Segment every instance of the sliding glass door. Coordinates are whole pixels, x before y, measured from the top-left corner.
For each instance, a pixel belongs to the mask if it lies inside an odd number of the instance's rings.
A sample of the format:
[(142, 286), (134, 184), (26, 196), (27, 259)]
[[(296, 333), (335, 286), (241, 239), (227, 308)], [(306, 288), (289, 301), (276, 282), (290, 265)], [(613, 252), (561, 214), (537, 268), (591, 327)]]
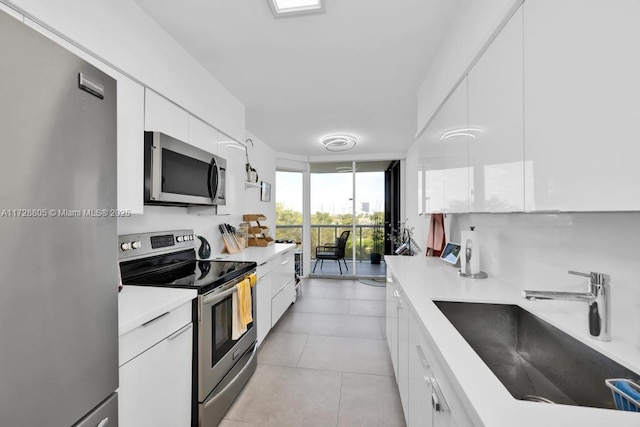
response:
[(340, 278), (351, 277), (368, 278), (385, 277), (386, 273), (384, 255), (386, 235), (385, 228), (385, 204), (387, 196), (385, 190), (385, 172), (392, 162), (386, 161), (369, 162), (314, 163), (310, 165), (310, 187), (311, 275)]
[(316, 275), (336, 277), (353, 276), (354, 272), (353, 262), (354, 258), (353, 234), (354, 206), (354, 186), (352, 170), (352, 162), (338, 164), (332, 163), (321, 163), (311, 164), (310, 184), (311, 244), (312, 275)]

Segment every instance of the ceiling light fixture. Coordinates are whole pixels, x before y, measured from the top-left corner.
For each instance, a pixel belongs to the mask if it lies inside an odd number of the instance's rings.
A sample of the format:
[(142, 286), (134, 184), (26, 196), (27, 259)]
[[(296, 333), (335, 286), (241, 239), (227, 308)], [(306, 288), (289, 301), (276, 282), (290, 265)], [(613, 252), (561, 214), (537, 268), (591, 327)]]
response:
[[(348, 173), (353, 172), (353, 170), (351, 166), (339, 166), (341, 167), (337, 167), (336, 170), (339, 173)], [(356, 171), (357, 173), (357, 168)]]
[(482, 132), (482, 129), (478, 128), (461, 128), (453, 130), (444, 132), (440, 138), (440, 140), (444, 140), (456, 137), (463, 136), (467, 136), (475, 139), (477, 134)]
[(285, 16), (324, 12), (325, 9), (324, 4), (325, 0), (267, 0), (273, 12), (276, 17)]
[(332, 135), (328, 135), (321, 138), (321, 142), (325, 145), (325, 148), (329, 151), (346, 151), (354, 148), (356, 144), (357, 140), (355, 136), (343, 134), (334, 134)]

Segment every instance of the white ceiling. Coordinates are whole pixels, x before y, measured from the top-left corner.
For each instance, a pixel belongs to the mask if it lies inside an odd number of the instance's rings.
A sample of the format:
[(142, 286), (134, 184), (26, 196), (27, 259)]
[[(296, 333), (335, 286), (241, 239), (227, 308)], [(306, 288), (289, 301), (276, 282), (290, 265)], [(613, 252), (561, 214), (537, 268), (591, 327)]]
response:
[(246, 126), (249, 131), (279, 152), (313, 156), (336, 155), (325, 150), (319, 139), (326, 134), (342, 132), (358, 136), (358, 145), (347, 154), (357, 155), (405, 151), (413, 141), (416, 130), (416, 94), (460, 0), (326, 0), (326, 13), (275, 19), (266, 0), (142, 0), (135, 0), (137, 4), (184, 47), (246, 106)]

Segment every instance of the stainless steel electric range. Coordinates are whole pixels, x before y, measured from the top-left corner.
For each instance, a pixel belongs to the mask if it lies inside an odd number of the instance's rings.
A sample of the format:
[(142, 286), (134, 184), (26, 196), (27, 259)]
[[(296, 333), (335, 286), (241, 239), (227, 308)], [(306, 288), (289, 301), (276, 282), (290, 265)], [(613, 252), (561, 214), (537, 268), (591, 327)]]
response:
[[(256, 303), (252, 305), (254, 322), (249, 324), (245, 333), (237, 340), (232, 340), (232, 295), (236, 290), (236, 285), (256, 269), (256, 262), (216, 261), (197, 261), (195, 250), (195, 236), (193, 230), (176, 230), (174, 231), (126, 235), (119, 236), (120, 267), (124, 285), (171, 287), (196, 289), (199, 295), (193, 304), (194, 333), (192, 412), (192, 426), (205, 427), (216, 426), (255, 370), (256, 366)], [(251, 294), (255, 302), (255, 287)]]

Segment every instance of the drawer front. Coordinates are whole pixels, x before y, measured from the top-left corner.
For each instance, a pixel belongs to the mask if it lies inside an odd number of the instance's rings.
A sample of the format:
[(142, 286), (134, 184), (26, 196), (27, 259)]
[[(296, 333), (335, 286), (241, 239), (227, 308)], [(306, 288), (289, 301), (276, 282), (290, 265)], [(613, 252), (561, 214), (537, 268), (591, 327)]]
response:
[(119, 366), (121, 366), (136, 356), (162, 340), (186, 325), (192, 321), (192, 311), (191, 313), (192, 302), (190, 301), (170, 311), (159, 315), (158, 317), (119, 337)]
[(265, 276), (271, 272), (272, 268), (272, 263), (271, 261), (267, 261), (257, 266), (256, 271), (257, 278), (259, 279)]
[(295, 265), (295, 253), (291, 250), (282, 254), (273, 260), (272, 287), (272, 296), (276, 295), (288, 284), (294, 279)]
[(273, 297), (272, 302), (272, 326), (274, 326), (286, 311), (293, 301), (295, 296), (295, 287), (293, 282), (290, 282), (287, 286), (280, 291), (277, 295)]

